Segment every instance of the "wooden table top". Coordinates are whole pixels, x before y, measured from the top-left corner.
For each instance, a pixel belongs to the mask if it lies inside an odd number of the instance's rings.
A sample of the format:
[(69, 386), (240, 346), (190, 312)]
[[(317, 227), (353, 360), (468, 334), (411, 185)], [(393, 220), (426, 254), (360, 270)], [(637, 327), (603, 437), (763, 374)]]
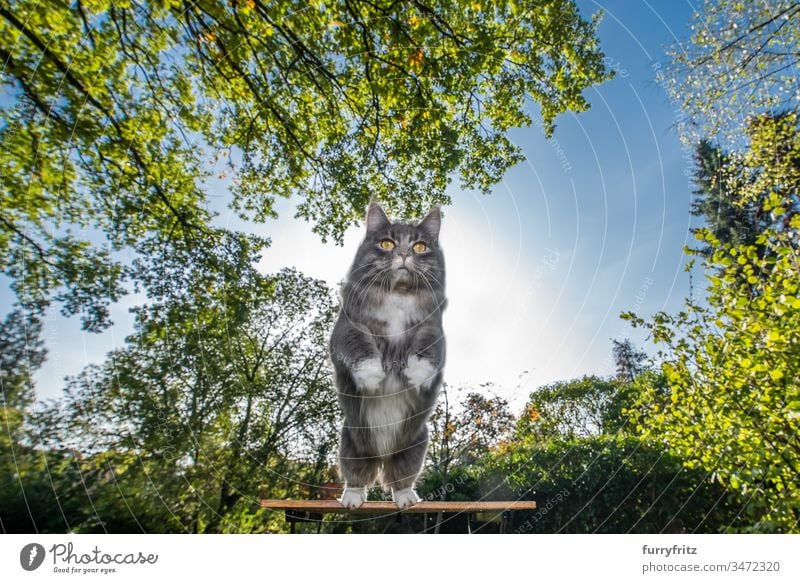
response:
[(322, 513), (348, 513), (352, 512), (361, 513), (379, 513), (406, 512), (410, 513), (463, 512), (473, 513), (478, 512), (501, 512), (507, 510), (532, 510), (536, 508), (536, 502), (527, 500), (508, 501), (422, 501), (411, 507), (400, 511), (392, 501), (367, 501), (359, 508), (352, 510), (343, 507), (338, 500), (293, 500), (263, 499), (260, 504), (262, 508), (304, 511)]

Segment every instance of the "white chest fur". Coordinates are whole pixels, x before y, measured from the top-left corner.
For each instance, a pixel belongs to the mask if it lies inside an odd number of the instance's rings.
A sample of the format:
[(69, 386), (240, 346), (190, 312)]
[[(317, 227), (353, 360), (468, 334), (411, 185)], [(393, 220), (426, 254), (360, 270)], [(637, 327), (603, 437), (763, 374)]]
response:
[(398, 340), (424, 318), (419, 308), (417, 300), (412, 294), (389, 293), (386, 297), (383, 303), (375, 311), (373, 316), (386, 324), (386, 334), (389, 340)]

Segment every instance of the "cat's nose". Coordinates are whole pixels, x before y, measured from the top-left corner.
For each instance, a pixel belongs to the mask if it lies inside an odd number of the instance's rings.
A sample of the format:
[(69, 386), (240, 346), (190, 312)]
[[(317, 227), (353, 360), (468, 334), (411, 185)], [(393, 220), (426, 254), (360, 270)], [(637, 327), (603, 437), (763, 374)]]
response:
[(402, 248), (398, 250), (399, 255), (400, 255), (404, 262), (408, 258), (410, 254), (410, 250), (405, 248)]

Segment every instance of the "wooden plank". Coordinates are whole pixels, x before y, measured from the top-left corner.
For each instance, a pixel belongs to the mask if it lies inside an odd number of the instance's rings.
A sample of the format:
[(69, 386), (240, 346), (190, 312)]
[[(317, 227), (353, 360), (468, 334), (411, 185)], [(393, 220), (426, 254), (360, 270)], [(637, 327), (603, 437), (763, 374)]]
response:
[[(287, 510), (296, 510), (325, 513), (392, 513), (400, 511), (392, 501), (380, 501), (366, 502), (360, 507), (354, 510), (344, 508), (338, 500), (291, 500), (265, 499), (261, 501), (261, 508)], [(507, 510), (532, 510), (536, 508), (536, 501), (444, 501), (422, 501), (417, 504), (401, 511), (411, 513), (462, 512), (501, 512)]]

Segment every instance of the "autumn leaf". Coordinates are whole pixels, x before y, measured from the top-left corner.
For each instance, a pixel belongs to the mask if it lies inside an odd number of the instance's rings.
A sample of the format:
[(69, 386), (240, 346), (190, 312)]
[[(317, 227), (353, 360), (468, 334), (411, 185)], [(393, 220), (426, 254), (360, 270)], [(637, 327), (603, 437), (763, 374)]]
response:
[(422, 48), (418, 48), (409, 59), (409, 62), (412, 66), (417, 67), (421, 66), (424, 59), (424, 52)]

